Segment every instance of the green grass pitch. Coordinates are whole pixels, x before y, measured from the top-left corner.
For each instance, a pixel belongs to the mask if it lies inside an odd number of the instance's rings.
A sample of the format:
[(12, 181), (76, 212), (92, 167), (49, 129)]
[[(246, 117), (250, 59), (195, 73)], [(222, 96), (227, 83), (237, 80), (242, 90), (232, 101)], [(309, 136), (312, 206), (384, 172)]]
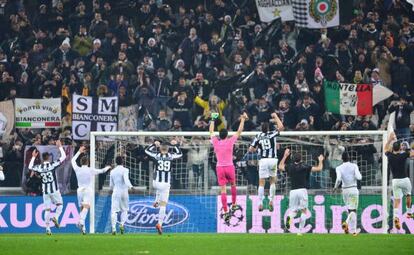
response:
[(183, 255), (187, 254), (208, 255), (217, 255), (224, 254), (239, 255), (243, 254), (254, 255), (264, 254), (268, 255), (293, 254), (309, 255), (313, 254), (342, 255), (373, 254), (377, 255), (384, 254), (414, 254), (414, 235), (380, 235), (362, 234), (355, 237), (349, 235), (329, 234), (325, 235), (311, 234), (306, 234), (302, 236), (297, 236), (293, 234), (165, 234), (161, 236), (154, 234), (131, 234), (114, 236), (107, 234), (100, 234), (83, 236), (76, 234), (56, 234), (49, 236), (38, 234), (0, 234), (0, 255), (14, 254), (35, 255), (39, 254), (44, 255), (48, 254), (59, 255), (76, 254), (101, 255), (110, 254), (127, 255), (150, 254), (162, 255), (166, 254)]

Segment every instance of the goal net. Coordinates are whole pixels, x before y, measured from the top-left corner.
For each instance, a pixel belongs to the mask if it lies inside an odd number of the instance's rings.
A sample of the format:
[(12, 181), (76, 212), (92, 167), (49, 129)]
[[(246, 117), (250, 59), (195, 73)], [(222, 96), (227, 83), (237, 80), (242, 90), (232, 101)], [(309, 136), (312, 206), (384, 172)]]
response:
[[(158, 209), (151, 207), (156, 195), (152, 186), (153, 174), (153, 163), (144, 152), (145, 147), (157, 140), (168, 142), (176, 140), (183, 152), (183, 157), (173, 162), (171, 189), (164, 227), (165, 232), (272, 233), (283, 233), (288, 207), (290, 186), (289, 177), (283, 172), (277, 171), (276, 195), (273, 201), (274, 208), (272, 212), (267, 209), (269, 183), (265, 187), (264, 211), (258, 212), (259, 200), (257, 195), (258, 175), (258, 154), (248, 152), (249, 145), (257, 132), (244, 132), (234, 147), (234, 163), (236, 167), (237, 189), (237, 201), (241, 208), (233, 213), (229, 224), (224, 223), (215, 169), (216, 160), (208, 132), (93, 132), (91, 136), (91, 163), (93, 167), (101, 168), (109, 164), (114, 164), (115, 156), (124, 156), (124, 166), (130, 170), (130, 179), (136, 190), (130, 194), (129, 211), (126, 227), (126, 232), (153, 232), (157, 219)], [(322, 153), (325, 157), (322, 171), (310, 174), (308, 182), (309, 206), (308, 220), (304, 230), (310, 233), (342, 233), (341, 222), (347, 217), (341, 193), (332, 193), (336, 177), (335, 168), (342, 163), (341, 156), (343, 151), (347, 151), (352, 161), (358, 165), (363, 178), (360, 184), (360, 195), (358, 213), (358, 226), (362, 232), (375, 233), (384, 233), (388, 230), (387, 213), (387, 163), (383, 153), (383, 145), (387, 134), (383, 131), (351, 131), (339, 132), (333, 131), (323, 132), (310, 131), (306, 132), (283, 132), (277, 139), (278, 158), (281, 159), (286, 148), (301, 154), (304, 162), (310, 165), (316, 165), (318, 156)], [(95, 183), (96, 196), (91, 211), (90, 224), (91, 232), (110, 232), (110, 210), (111, 198), (109, 188), (109, 174), (99, 176)], [(291, 229), (294, 233), (298, 227), (298, 219)], [(231, 201), (229, 192), (228, 201)]]

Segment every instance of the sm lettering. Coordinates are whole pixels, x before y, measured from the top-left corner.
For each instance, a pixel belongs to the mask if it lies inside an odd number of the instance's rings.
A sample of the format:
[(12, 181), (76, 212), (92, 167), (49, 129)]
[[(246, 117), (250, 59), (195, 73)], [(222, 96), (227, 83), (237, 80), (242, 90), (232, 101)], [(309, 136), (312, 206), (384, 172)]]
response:
[(92, 99), (93, 101), (92, 97), (86, 97), (74, 95), (73, 98), (73, 112), (76, 113), (87, 113), (91, 114), (92, 112), (92, 104), (93, 106)]
[(98, 101), (98, 114), (114, 115), (118, 113), (118, 101), (117, 97), (100, 97)]

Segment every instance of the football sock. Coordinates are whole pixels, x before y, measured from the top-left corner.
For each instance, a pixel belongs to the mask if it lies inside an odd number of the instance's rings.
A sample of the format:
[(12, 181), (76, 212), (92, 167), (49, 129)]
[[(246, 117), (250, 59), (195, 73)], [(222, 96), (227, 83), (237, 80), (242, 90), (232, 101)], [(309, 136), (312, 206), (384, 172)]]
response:
[(58, 205), (56, 208), (55, 214), (55, 218), (58, 219), (59, 219), (59, 218), (61, 214), (63, 209), (63, 205)]
[(50, 222), (50, 210), (46, 210), (45, 213), (45, 223), (47, 228), (49, 228)]
[(232, 200), (232, 204), (234, 205), (236, 204), (237, 192), (236, 186), (231, 186), (231, 192)]
[(264, 187), (260, 186), (258, 187), (258, 191), (259, 201), (260, 205), (262, 205), (264, 197)]
[(227, 212), (227, 194), (225, 193), (221, 193), (221, 199), (222, 205), (224, 212)]
[(270, 201), (273, 201), (273, 199), (275, 195), (276, 190), (276, 186), (275, 184), (271, 184), (270, 186), (269, 193), (269, 197)]
[(128, 213), (127, 211), (122, 211), (121, 214), (121, 220), (120, 224), (123, 226), (125, 223), (127, 219)]
[(85, 225), (85, 221), (88, 211), (88, 209), (87, 208), (83, 208), (81, 212), (80, 213), (80, 221), (79, 221), (81, 225)]
[(166, 210), (166, 206), (160, 206), (159, 212), (158, 223), (159, 224), (162, 226), (164, 218), (165, 218)]
[(111, 222), (112, 230), (115, 230), (116, 228), (117, 213), (116, 212), (112, 212), (111, 215)]
[(301, 234), (302, 232), (306, 222), (306, 214), (302, 212), (300, 217), (299, 230)]

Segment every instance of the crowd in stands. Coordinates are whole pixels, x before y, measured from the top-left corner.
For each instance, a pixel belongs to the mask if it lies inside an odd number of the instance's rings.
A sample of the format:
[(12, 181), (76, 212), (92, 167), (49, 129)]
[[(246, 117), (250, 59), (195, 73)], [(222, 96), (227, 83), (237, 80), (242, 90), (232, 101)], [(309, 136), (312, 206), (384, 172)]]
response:
[[(24, 146), (54, 144), (55, 139), (63, 139), (71, 145), (71, 101), (74, 94), (88, 96), (118, 96), (120, 106), (140, 105), (142, 109), (137, 116), (137, 130), (178, 131), (207, 131), (212, 111), (220, 114), (215, 127), (235, 130), (238, 126), (240, 113), (245, 110), (250, 117), (245, 126), (246, 131), (259, 130), (261, 123), (269, 121), (272, 112), (277, 112), (287, 130), (376, 130), (385, 125), (384, 117), (391, 111), (396, 111), (396, 122), (399, 138), (409, 139), (413, 130), (410, 118), (414, 88), (414, 13), (399, 0), (388, 9), (381, 0), (353, 0), (353, 18), (351, 23), (328, 29), (298, 29), (293, 22), (277, 22), (266, 24), (260, 21), (254, 1), (238, 0), (227, 1), (173, 0), (0, 0), (0, 101), (22, 98), (61, 98), (63, 123), (61, 129), (16, 129), (10, 139), (2, 139), (0, 160), (5, 166), (10, 186), (20, 186), (22, 164)], [(386, 86), (395, 93), (391, 98), (376, 105), (374, 116), (339, 116), (326, 111), (322, 79), (353, 83), (369, 83)], [(17, 169), (8, 173), (7, 169)]]

